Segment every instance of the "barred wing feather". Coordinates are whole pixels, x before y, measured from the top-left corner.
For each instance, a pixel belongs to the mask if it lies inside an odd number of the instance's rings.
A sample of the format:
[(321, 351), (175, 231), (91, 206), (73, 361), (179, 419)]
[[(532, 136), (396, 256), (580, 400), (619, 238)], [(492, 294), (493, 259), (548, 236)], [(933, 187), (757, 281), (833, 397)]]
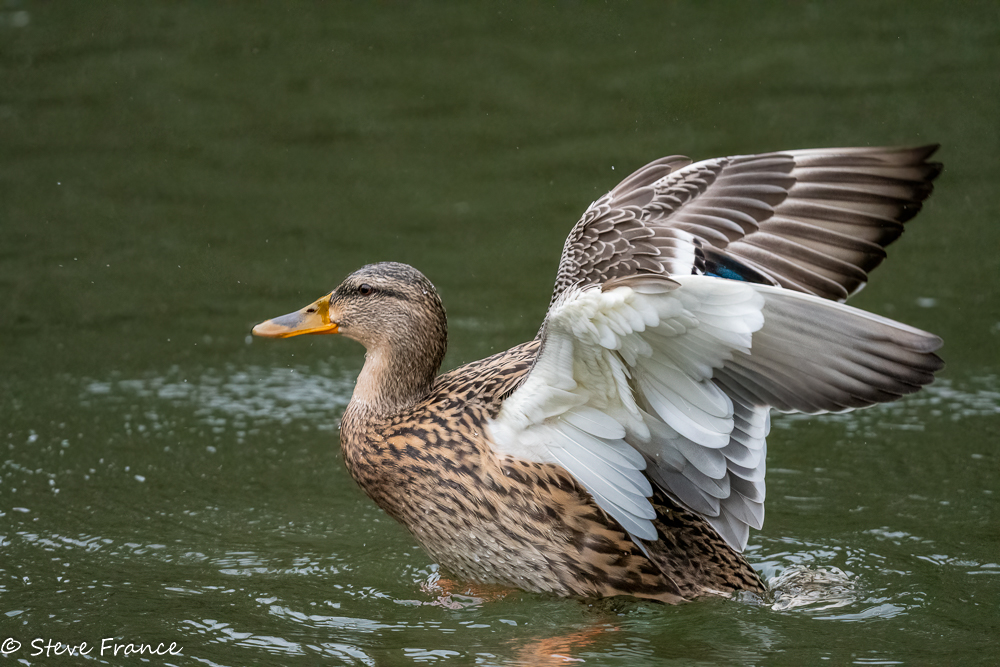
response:
[(716, 158), (693, 163), (682, 156), (665, 157), (641, 168), (590, 206), (568, 235), (562, 254), (552, 301), (573, 285), (591, 285), (642, 272), (665, 275), (708, 273), (728, 277), (727, 268), (736, 267), (736, 276), (752, 282), (773, 284), (843, 302), (867, 283), (867, 276), (885, 257), (885, 247), (897, 239), (929, 194), (942, 165), (927, 160), (938, 147), (931, 145), (912, 148), (871, 147), (810, 149)]

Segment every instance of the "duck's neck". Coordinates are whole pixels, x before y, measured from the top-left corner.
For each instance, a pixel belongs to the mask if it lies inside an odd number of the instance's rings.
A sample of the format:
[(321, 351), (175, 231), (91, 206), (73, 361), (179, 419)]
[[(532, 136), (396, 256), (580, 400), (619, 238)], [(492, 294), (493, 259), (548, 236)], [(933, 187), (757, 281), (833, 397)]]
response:
[(351, 401), (354, 410), (371, 418), (383, 418), (397, 414), (414, 405), (428, 394), (444, 356), (446, 345), (446, 332), (442, 331), (433, 336), (424, 336), (382, 345), (372, 346), (366, 353), (365, 364), (358, 378)]

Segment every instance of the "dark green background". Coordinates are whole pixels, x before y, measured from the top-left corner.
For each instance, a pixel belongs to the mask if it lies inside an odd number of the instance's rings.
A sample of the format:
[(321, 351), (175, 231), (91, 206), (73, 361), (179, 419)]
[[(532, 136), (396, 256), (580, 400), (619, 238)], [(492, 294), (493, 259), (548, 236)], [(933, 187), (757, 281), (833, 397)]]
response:
[[(71, 658), (28, 658), (30, 640), (179, 642), (186, 657), (151, 664), (334, 664), (530, 664), (540, 642), (583, 632), (590, 639), (546, 648), (597, 665), (724, 664), (991, 663), (1000, 634), (1000, 379), (1000, 10), (995, 3), (597, 3), (81, 3), (4, 1), (0, 6), (0, 632), (25, 644), (15, 656), (48, 664), (72, 664)], [(445, 610), (421, 586), (434, 569), (427, 557), (356, 489), (341, 464), (335, 430), (363, 350), (349, 341), (315, 337), (277, 343), (246, 338), (253, 323), (306, 305), (363, 263), (390, 259), (415, 264), (440, 288), (452, 322), (449, 368), (532, 337), (544, 315), (562, 241), (587, 204), (651, 159), (676, 152), (699, 158), (791, 148), (940, 142), (945, 170), (931, 199), (854, 304), (943, 335), (947, 368), (931, 389), (892, 406), (812, 420), (776, 416), (769, 449), (768, 521), (750, 540), (749, 556), (793, 609), (715, 599), (671, 608), (627, 602), (595, 606), (517, 592), (500, 601)], [(821, 579), (809, 597), (794, 584), (811, 573)]]

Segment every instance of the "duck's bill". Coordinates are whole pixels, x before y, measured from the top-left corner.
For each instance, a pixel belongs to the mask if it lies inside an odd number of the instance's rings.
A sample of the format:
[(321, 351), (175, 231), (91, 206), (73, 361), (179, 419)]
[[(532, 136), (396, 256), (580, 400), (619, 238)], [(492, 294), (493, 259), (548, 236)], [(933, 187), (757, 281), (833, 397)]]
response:
[(319, 299), (301, 310), (268, 320), (257, 325), (252, 329), (252, 333), (257, 336), (272, 338), (284, 338), (306, 334), (334, 334), (339, 333), (338, 324), (330, 321), (329, 308), (331, 293)]

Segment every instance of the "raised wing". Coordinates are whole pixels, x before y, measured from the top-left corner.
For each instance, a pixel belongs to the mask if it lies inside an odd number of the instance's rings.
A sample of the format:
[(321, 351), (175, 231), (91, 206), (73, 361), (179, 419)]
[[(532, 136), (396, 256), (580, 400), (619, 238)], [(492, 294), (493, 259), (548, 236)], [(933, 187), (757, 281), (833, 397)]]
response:
[(776, 287), (695, 275), (669, 277), (633, 275), (582, 289), (566, 290), (550, 310), (541, 334), (542, 346), (531, 373), (506, 401), (490, 429), (498, 454), (561, 465), (587, 489), (599, 505), (637, 540), (656, 541), (651, 481), (682, 503), (702, 514), (733, 549), (744, 549), (750, 526), (760, 528), (763, 518), (765, 454), (769, 407), (810, 412), (840, 411), (897, 398), (931, 381), (941, 362), (933, 352), (940, 344), (938, 337), (838, 303)]
[(596, 284), (641, 272), (667, 275), (708, 274), (776, 285), (840, 301), (864, 287), (868, 273), (885, 259), (884, 248), (903, 232), (903, 224), (918, 212), (942, 166), (927, 160), (937, 148), (936, 144), (914, 148), (853, 148), (794, 150), (775, 153), (717, 158), (696, 163), (679, 156), (664, 158), (644, 166), (590, 206), (565, 241), (552, 302), (570, 286)]

